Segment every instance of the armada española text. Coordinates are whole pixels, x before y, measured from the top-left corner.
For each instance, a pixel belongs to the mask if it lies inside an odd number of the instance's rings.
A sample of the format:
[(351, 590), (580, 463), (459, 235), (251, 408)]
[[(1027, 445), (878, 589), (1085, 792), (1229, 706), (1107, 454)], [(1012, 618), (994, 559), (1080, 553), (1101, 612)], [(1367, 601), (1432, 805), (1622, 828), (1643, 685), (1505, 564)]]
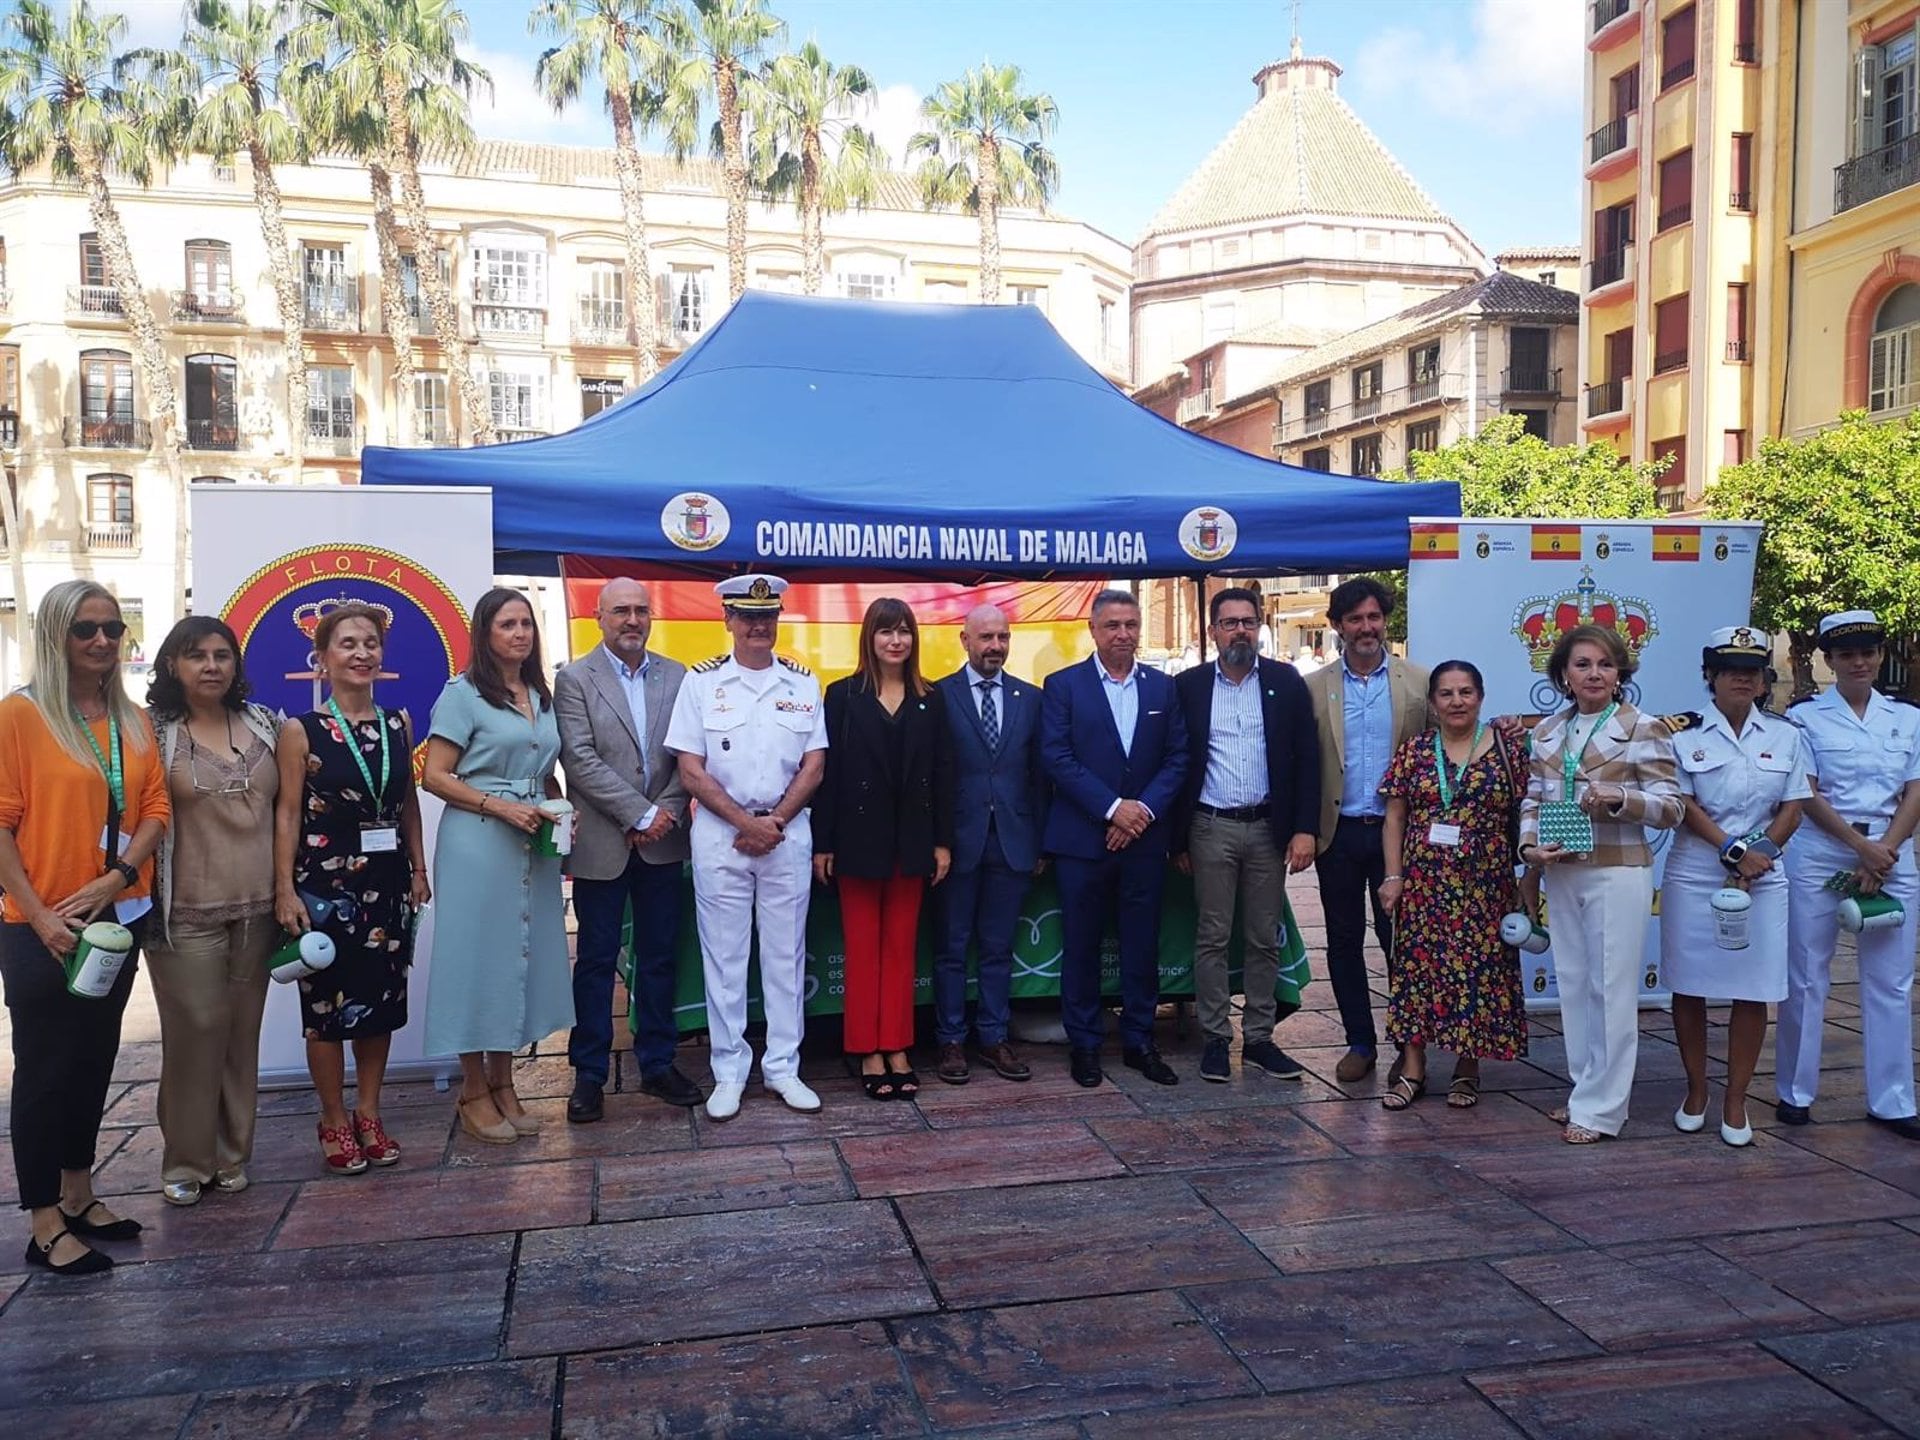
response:
[(1121, 565), (1144, 564), (1150, 559), (1143, 531), (935, 526), (842, 522), (759, 521), (755, 526), (755, 551), (759, 556), (790, 559), (884, 559), (888, 560)]

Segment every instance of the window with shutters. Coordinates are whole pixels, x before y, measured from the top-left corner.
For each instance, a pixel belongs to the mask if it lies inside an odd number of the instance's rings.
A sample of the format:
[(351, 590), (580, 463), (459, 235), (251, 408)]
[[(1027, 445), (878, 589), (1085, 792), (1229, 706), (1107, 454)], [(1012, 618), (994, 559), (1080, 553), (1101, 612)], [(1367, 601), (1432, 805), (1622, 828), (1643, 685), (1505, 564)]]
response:
[(1669, 461), (1668, 467), (1656, 479), (1656, 500), (1664, 510), (1673, 511), (1683, 508), (1687, 500), (1686, 442), (1685, 435), (1654, 441), (1651, 448), (1651, 458), (1656, 462)]
[(1692, 221), (1693, 154), (1690, 148), (1660, 161), (1658, 187), (1659, 203), (1656, 234)]
[(1920, 182), (1920, 106), (1916, 106), (1916, 84), (1920, 77), (1920, 20), (1913, 28), (1878, 45), (1863, 46), (1855, 55), (1852, 157), (1836, 168), (1835, 209), (1838, 213)]
[(81, 415), (84, 444), (111, 443), (121, 429), (131, 431), (133, 424), (133, 374), (130, 354), (124, 351), (93, 350), (81, 354)]
[(302, 267), (304, 322), (308, 327), (326, 330), (347, 330), (357, 325), (359, 301), (357, 279), (349, 274), (346, 248), (340, 245), (308, 244), (302, 246)]
[(1730, 153), (1730, 183), (1729, 208), (1734, 212), (1749, 213), (1753, 210), (1752, 134), (1736, 133), (1731, 136)]
[(1877, 312), (1870, 342), (1868, 410), (1878, 412), (1909, 409), (1920, 404), (1920, 285), (1906, 284), (1889, 293)]
[(446, 445), (452, 442), (452, 427), (447, 375), (440, 372), (416, 372), (414, 379), (414, 410), (415, 442), (424, 445)]
[(666, 327), (679, 344), (685, 344), (703, 333), (710, 322), (709, 301), (712, 271), (708, 269), (676, 269), (662, 278), (665, 287), (666, 305)]
[(185, 390), (187, 442), (190, 449), (235, 451), (240, 447), (237, 414), (237, 368), (233, 357), (219, 354), (200, 354), (187, 357), (185, 369)]
[(1655, 308), (1655, 328), (1653, 371), (1658, 374), (1684, 367), (1688, 362), (1689, 297), (1683, 294), (1658, 303)]
[(1666, 90), (1691, 78), (1696, 70), (1697, 12), (1692, 5), (1669, 16), (1662, 26), (1661, 45), (1661, 90)]
[(1383, 362), (1377, 361), (1355, 369), (1351, 373), (1351, 389), (1354, 416), (1365, 416), (1378, 414), (1383, 387)]
[(184, 296), (185, 307), (191, 315), (229, 316), (233, 309), (233, 281), (231, 247), (224, 241), (200, 239), (186, 241), (185, 254), (186, 290)]
[(1751, 360), (1749, 332), (1750, 304), (1750, 287), (1742, 282), (1727, 286), (1727, 309), (1726, 318), (1727, 330), (1726, 357), (1729, 362), (1745, 363)]
[(1406, 469), (1409, 475), (1414, 474), (1413, 455), (1423, 452), (1436, 452), (1440, 447), (1440, 421), (1435, 419), (1420, 422), (1407, 426), (1405, 431)]
[(1723, 433), (1723, 467), (1744, 463), (1747, 457), (1747, 436), (1745, 430), (1729, 429)]
[(1436, 341), (1410, 349), (1407, 353), (1409, 404), (1426, 403), (1438, 397), (1440, 377), (1440, 344)]
[(1357, 476), (1376, 476), (1380, 473), (1382, 456), (1382, 436), (1378, 433), (1356, 437), (1350, 444), (1350, 474)]
[(1301, 468), (1324, 473), (1331, 471), (1331, 448), (1322, 446), (1306, 450), (1301, 457)]
[(1758, 0), (1736, 0), (1735, 7), (1733, 58), (1736, 64), (1758, 64)]
[(347, 442), (353, 438), (355, 421), (354, 373), (350, 366), (314, 366), (309, 369), (308, 432), (310, 439)]
[(94, 474), (87, 477), (87, 511), (89, 525), (131, 525), (134, 520), (133, 482), (130, 476), (121, 474)]
[(1309, 421), (1326, 416), (1330, 408), (1331, 380), (1318, 380), (1306, 386), (1304, 397), (1304, 412)]

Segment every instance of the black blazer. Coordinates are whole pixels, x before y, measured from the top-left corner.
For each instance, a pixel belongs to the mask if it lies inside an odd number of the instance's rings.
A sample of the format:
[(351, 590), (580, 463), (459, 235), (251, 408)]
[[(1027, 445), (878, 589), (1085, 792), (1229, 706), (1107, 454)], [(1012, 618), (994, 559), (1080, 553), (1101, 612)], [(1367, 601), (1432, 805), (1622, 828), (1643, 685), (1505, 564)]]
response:
[[(850, 676), (828, 685), (824, 697), (828, 744), (823, 782), (813, 798), (811, 822), (814, 853), (834, 855), (835, 873), (864, 878), (933, 874), (935, 846), (951, 849), (953, 841), (953, 790), (952, 745), (943, 698), (935, 685), (923, 696), (908, 695), (891, 720), (858, 678)], [(898, 774), (892, 756), (895, 743), (900, 745)]]
[[(1321, 797), (1320, 753), (1311, 698), (1305, 682), (1292, 665), (1263, 657), (1257, 659), (1256, 677), (1260, 686), (1268, 771), (1269, 820), (1277, 845), (1284, 852), (1294, 834), (1318, 834)], [(1185, 718), (1190, 750), (1188, 773), (1173, 827), (1175, 853), (1187, 850), (1189, 826), (1206, 777), (1216, 661), (1183, 670), (1174, 681)]]

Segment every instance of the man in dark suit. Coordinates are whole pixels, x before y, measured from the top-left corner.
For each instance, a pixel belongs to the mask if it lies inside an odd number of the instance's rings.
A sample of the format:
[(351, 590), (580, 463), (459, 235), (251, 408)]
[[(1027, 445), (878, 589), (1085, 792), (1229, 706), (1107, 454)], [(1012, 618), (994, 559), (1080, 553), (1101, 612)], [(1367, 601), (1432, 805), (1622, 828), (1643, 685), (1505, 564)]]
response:
[(953, 743), (955, 791), (952, 865), (944, 890), (933, 982), (940, 1079), (958, 1085), (970, 1079), (966, 1013), (967, 951), (976, 946), (979, 999), (974, 1020), (979, 1059), (1005, 1079), (1025, 1082), (1032, 1073), (1008, 1043), (1012, 952), (1019, 911), (1030, 881), (1043, 865), (1040, 850), (1047, 787), (1040, 749), (1041, 692), (1005, 672), (1011, 633), (1003, 611), (983, 604), (967, 614), (960, 636), (969, 663), (939, 682)]
[(1100, 992), (1100, 948), (1108, 916), (1117, 911), (1123, 997), (1122, 1018), (1123, 1061), (1156, 1083), (1174, 1085), (1179, 1078), (1153, 1045), (1153, 1021), (1158, 998), (1158, 944), (1163, 885), (1173, 815), (1188, 766), (1188, 738), (1171, 677), (1136, 661), (1141, 624), (1138, 602), (1125, 591), (1104, 590), (1095, 597), (1090, 625), (1096, 656), (1050, 675), (1044, 685), (1042, 752), (1055, 792), (1044, 831), (1044, 849), (1057, 859), (1064, 941), (1061, 969), (1062, 1017), (1070, 1042), (1072, 1077), (1084, 1087), (1097, 1086), (1103, 1078), (1098, 1053), (1104, 1037)]
[(1306, 684), (1290, 664), (1258, 656), (1255, 638), (1261, 618), (1260, 597), (1249, 589), (1231, 588), (1215, 593), (1210, 603), (1210, 631), (1218, 657), (1215, 664), (1190, 668), (1175, 679), (1190, 744), (1187, 778), (1174, 826), (1175, 865), (1193, 876), (1197, 915), (1194, 949), (1195, 996), (1204, 1039), (1201, 1078), (1222, 1083), (1230, 1078), (1231, 1015), (1227, 952), (1236, 906), (1240, 913), (1244, 956), (1243, 1063), (1268, 1075), (1296, 1079), (1303, 1071), (1271, 1039), (1277, 1016), (1275, 993), (1286, 873), (1306, 870), (1315, 860), (1320, 796), (1320, 763), (1312, 702)]
[(603, 586), (597, 609), (604, 644), (556, 674), (554, 700), (569, 795), (576, 808), (576, 834), (570, 865), (579, 930), (573, 983), (577, 1018), (568, 1045), (576, 1080), (565, 1112), (572, 1123), (601, 1120), (613, 1038), (611, 993), (623, 922), (630, 902), (633, 911), (635, 1057), (643, 1091), (676, 1106), (699, 1105), (702, 1092), (673, 1064), (678, 1037), (674, 1009), (683, 863), (688, 858), (687, 795), (664, 737), (686, 669), (677, 660), (650, 654), (651, 600), (643, 583), (617, 578)]

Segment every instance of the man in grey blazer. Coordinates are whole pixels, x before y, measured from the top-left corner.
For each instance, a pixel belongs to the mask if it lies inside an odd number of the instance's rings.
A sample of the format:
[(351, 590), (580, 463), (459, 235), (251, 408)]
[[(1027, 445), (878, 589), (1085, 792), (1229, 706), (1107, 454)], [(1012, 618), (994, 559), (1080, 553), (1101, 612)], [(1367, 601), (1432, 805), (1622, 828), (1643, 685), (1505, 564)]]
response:
[(1012, 950), (1020, 906), (1030, 881), (1042, 864), (1039, 846), (1048, 787), (1039, 748), (1041, 691), (1005, 673), (1011, 634), (1003, 611), (981, 604), (966, 616), (960, 638), (969, 663), (939, 681), (952, 735), (956, 792), (952, 868), (942, 890), (934, 989), (940, 1079), (955, 1085), (971, 1078), (965, 1042), (968, 946), (977, 950), (979, 995), (975, 1020), (979, 1058), (1005, 1080), (1026, 1081), (1032, 1072), (1008, 1044)]
[(644, 1092), (681, 1107), (701, 1104), (702, 1092), (673, 1064), (678, 1037), (674, 1006), (683, 865), (689, 853), (686, 819), (688, 797), (664, 738), (686, 668), (674, 659), (650, 654), (651, 600), (643, 583), (614, 578), (600, 592), (597, 614), (605, 643), (558, 672), (553, 690), (569, 797), (576, 808), (576, 831), (570, 865), (578, 930), (573, 986), (577, 1019), (568, 1046), (576, 1081), (567, 1105), (567, 1120), (584, 1124), (601, 1119), (613, 1037), (612, 992), (623, 921), (631, 901), (634, 952), (634, 1052)]

